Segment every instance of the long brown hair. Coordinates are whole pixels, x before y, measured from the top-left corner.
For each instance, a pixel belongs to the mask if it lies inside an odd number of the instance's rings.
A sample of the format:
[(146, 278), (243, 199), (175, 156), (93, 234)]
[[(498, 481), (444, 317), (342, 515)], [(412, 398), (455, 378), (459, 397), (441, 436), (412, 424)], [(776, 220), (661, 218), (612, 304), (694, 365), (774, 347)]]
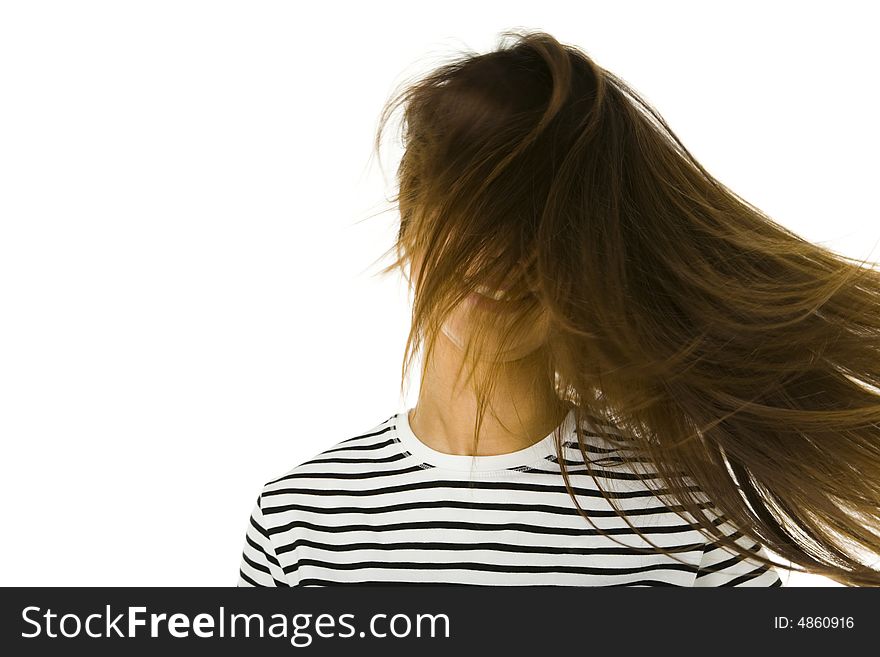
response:
[[(412, 322), (401, 369), (402, 391), (417, 351), (423, 347), (423, 375), (446, 316), (480, 285), (504, 286), (517, 309), (506, 324), (487, 321), (476, 327), (463, 359), (478, 399), (477, 440), (489, 392), (500, 371), (484, 340), (489, 331), (501, 332), (500, 351), (540, 316), (548, 321), (547, 341), (531, 358), (540, 358), (546, 378), (535, 383), (555, 386), (561, 409), (573, 407), (586, 476), (595, 473), (582, 430), (585, 421), (619, 456), (605, 456), (658, 488), (656, 494), (691, 517), (705, 535), (756, 563), (823, 575), (848, 586), (877, 586), (880, 574), (864, 561), (880, 552), (880, 277), (876, 263), (857, 261), (800, 238), (714, 179), (691, 155), (655, 109), (623, 81), (574, 46), (563, 45), (544, 31), (503, 31), (497, 49), (485, 54), (468, 52), (407, 83), (385, 103), (374, 142), (378, 153), (386, 125), (398, 106), (404, 108), (400, 131), (404, 152), (397, 170), (396, 203), (400, 216), (395, 262), (379, 273), (417, 267)], [(717, 527), (720, 517), (793, 564), (778, 563), (742, 547)], [(600, 532), (576, 501), (567, 469), (558, 433), (555, 438), (565, 485), (582, 516)], [(622, 519), (659, 552), (678, 558), (650, 541), (602, 490), (602, 494)]]

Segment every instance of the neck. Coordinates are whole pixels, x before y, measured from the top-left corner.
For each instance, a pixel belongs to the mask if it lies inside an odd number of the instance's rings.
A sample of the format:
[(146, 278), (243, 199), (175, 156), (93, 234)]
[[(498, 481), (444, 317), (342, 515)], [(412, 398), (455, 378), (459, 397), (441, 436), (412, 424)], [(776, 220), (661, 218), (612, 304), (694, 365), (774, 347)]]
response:
[[(480, 430), (479, 442), (474, 453), (474, 426), (478, 409), (475, 392), (455, 380), (463, 353), (444, 335), (439, 340), (421, 382), (417, 404), (409, 416), (410, 427), (421, 441), (438, 451), (450, 454), (486, 456), (509, 453), (525, 448), (541, 440), (560, 424), (564, 418), (555, 390), (546, 382), (544, 354), (540, 350), (519, 359), (503, 363), (501, 376), (491, 392)], [(480, 375), (479, 366), (475, 376)]]

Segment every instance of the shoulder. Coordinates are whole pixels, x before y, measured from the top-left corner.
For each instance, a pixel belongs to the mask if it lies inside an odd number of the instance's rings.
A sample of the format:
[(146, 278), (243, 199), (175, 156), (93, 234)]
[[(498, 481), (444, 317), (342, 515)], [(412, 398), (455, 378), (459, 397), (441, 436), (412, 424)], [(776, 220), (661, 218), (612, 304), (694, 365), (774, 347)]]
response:
[(261, 499), (280, 494), (299, 492), (317, 492), (308, 485), (320, 479), (325, 483), (329, 480), (341, 480), (369, 469), (373, 463), (395, 460), (398, 454), (395, 422), (398, 413), (394, 413), (360, 432), (337, 441), (309, 458), (296, 464), (264, 484), (261, 490)]

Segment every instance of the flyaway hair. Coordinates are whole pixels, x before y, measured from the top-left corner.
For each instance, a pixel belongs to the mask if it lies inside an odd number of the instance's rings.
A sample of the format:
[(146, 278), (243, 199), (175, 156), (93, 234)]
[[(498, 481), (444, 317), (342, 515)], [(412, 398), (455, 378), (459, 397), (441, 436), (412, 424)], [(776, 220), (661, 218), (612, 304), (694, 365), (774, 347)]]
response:
[[(582, 516), (601, 533), (577, 503), (569, 479), (593, 474), (612, 463), (651, 485), (665, 504), (687, 515), (708, 537), (764, 566), (790, 567), (749, 552), (716, 527), (724, 520), (801, 569), (850, 586), (880, 586), (880, 572), (871, 565), (880, 553), (880, 274), (875, 263), (852, 259), (798, 237), (714, 179), (692, 156), (658, 113), (620, 78), (596, 64), (585, 52), (538, 31), (507, 31), (491, 53), (467, 53), (409, 82), (386, 102), (374, 141), (378, 151), (387, 122), (402, 107), (400, 131), (404, 151), (398, 167), (395, 200), (400, 216), (395, 262), (380, 273), (399, 269), (415, 287), (412, 321), (401, 372), (401, 390), (419, 349), (427, 365), (445, 317), (478, 286), (504, 287), (515, 310), (501, 327), (488, 316), (466, 347), (467, 381), (477, 393), (479, 409), (474, 435), (478, 439), (485, 403), (504, 363), (495, 365), (483, 333), (501, 331), (501, 348), (542, 316), (550, 323), (546, 343), (529, 357), (540, 363), (536, 386), (554, 386), (561, 411), (573, 404), (577, 428), (588, 418), (598, 437), (615, 449), (598, 453), (577, 429), (584, 465), (572, 473), (561, 458), (563, 481)], [(644, 535), (603, 491), (609, 503), (655, 550), (676, 558)]]

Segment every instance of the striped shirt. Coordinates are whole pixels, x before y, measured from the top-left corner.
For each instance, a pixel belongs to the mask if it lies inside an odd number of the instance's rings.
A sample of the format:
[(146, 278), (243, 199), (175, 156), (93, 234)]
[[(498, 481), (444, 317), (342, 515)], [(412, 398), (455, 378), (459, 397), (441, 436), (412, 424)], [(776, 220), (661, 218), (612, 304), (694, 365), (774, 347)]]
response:
[[(645, 482), (616, 466), (593, 468), (605, 491), (651, 541), (673, 552), (684, 564), (655, 550), (619, 517), (586, 471), (570, 412), (563, 423), (564, 453), (570, 481), (584, 514), (623, 545), (601, 534), (578, 513), (562, 479), (553, 433), (527, 448), (507, 454), (474, 457), (436, 452), (411, 431), (407, 411), (398, 412), (362, 434), (341, 441), (262, 486), (249, 519), (241, 558), (238, 586), (320, 586), (350, 584), (566, 585), (573, 586), (782, 586), (778, 570), (752, 561), (706, 539), (682, 508), (665, 506)], [(740, 545), (766, 557), (764, 548), (738, 531), (714, 507), (704, 501), (710, 519)], [(583, 427), (589, 453), (615, 451), (602, 444), (588, 422)]]

